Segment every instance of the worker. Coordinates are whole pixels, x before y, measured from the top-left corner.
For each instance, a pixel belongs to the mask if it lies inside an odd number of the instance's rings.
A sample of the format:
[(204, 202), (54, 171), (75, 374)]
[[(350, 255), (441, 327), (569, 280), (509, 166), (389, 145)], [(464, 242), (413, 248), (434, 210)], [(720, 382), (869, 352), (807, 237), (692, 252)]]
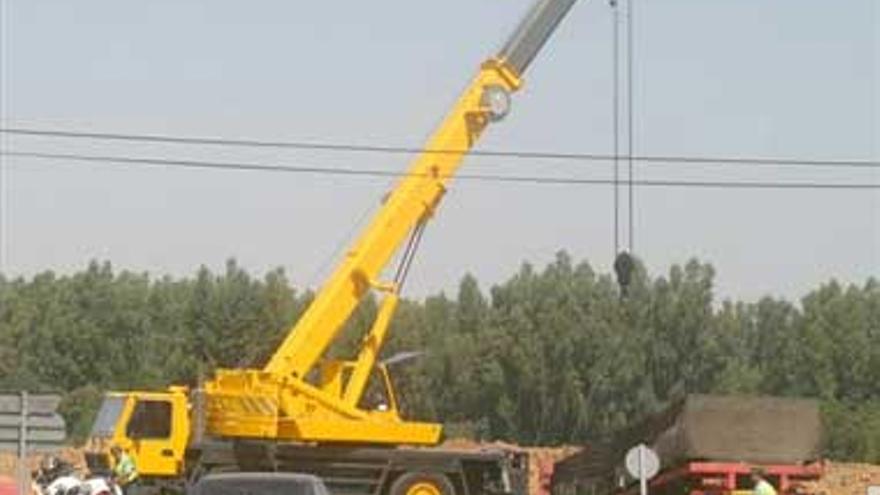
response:
[(767, 481), (765, 469), (760, 468), (753, 468), (751, 471), (751, 477), (754, 484), (754, 495), (777, 495), (777, 492), (773, 486)]
[(118, 484), (126, 495), (131, 495), (134, 487), (138, 481), (138, 473), (136, 464), (134, 458), (126, 452), (118, 445), (111, 446), (111, 454), (114, 460), (113, 475), (113, 481)]

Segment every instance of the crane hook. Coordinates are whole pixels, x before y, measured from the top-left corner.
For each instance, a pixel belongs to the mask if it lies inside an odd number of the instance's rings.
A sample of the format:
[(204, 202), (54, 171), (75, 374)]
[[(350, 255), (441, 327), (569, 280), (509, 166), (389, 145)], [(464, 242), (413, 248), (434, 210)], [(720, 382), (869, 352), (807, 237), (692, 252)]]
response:
[(629, 293), (629, 289), (632, 279), (632, 273), (635, 266), (634, 260), (631, 254), (626, 251), (621, 251), (617, 256), (614, 262), (614, 269), (621, 292), (621, 297), (627, 297)]

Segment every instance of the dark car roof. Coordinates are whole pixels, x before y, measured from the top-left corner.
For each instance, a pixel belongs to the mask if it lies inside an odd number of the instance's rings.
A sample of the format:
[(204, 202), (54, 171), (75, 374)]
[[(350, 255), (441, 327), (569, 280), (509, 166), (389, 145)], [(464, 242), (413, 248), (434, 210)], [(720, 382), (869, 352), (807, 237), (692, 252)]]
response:
[(215, 473), (209, 474), (201, 478), (201, 480), (284, 480), (314, 482), (321, 482), (320, 478), (312, 474), (300, 473), (259, 472), (233, 472), (229, 473)]
[(203, 477), (187, 492), (199, 495), (210, 495), (214, 494), (227, 495), (252, 495), (256, 494), (279, 495), (283, 494), (292, 495), (324, 495), (328, 493), (321, 479), (314, 475), (298, 473), (242, 472), (224, 473), (210, 474)]

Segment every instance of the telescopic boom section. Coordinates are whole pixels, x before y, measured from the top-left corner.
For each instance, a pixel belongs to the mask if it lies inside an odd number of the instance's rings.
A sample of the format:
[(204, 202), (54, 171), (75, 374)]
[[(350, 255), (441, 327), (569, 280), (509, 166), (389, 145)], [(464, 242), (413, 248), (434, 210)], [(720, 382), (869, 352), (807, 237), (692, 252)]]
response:
[(344, 260), (317, 294), (315, 298), (263, 370), (279, 378), (303, 377), (312, 369), (330, 345), (365, 294), (372, 289), (384, 290), (396, 298), (397, 284), (382, 282), (378, 279), (386, 266), (412, 230), (431, 216), (445, 193), (447, 182), (454, 176), (464, 158), (490, 123), (504, 117), (509, 109), (509, 94), (520, 88), (522, 75), (556, 27), (576, 0), (539, 0), (531, 9), (499, 54), (485, 62), (477, 75), (458, 100), (454, 107), (428, 142), (424, 151), (414, 161), (405, 175), (386, 199), (380, 210), (347, 253)]

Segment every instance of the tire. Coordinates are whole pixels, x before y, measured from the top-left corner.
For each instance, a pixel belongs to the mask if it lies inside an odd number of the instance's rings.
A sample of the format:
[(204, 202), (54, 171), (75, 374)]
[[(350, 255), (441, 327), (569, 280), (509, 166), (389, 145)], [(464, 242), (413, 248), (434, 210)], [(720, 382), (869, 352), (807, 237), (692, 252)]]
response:
[(394, 481), (391, 486), (389, 491), (389, 495), (457, 495), (452, 482), (444, 473), (425, 471), (413, 472), (405, 472)]

